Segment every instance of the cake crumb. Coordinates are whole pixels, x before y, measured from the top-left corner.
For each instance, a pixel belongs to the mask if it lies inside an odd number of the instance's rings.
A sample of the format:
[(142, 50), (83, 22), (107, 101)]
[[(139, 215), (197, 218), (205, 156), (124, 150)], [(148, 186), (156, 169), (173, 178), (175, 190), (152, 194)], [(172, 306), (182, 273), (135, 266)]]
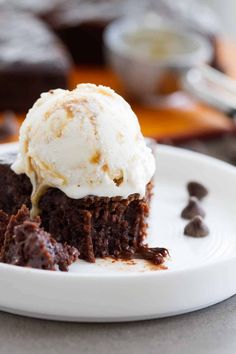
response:
[[(68, 266), (78, 259), (79, 253), (76, 248), (68, 245), (59, 243), (48, 233), (44, 229), (40, 227), (41, 221), (39, 217), (32, 219), (30, 217), (29, 209), (23, 205), (16, 215), (6, 216), (7, 214), (0, 212), (0, 232), (5, 229), (4, 236), (2, 237), (0, 259), (1, 262), (18, 266), (49, 270), (55, 270), (68, 271)], [(5, 220), (9, 220), (7, 226)]]

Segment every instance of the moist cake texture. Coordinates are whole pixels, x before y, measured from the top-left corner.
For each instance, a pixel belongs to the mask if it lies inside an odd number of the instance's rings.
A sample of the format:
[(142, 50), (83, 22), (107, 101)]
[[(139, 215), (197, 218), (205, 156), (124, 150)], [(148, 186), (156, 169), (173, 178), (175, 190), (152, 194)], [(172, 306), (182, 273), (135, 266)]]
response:
[[(77, 249), (66, 244), (59, 243), (40, 227), (40, 218), (30, 219), (29, 210), (23, 205), (18, 212), (7, 219), (4, 213), (0, 211), (1, 237), (3, 241), (0, 251), (0, 261), (4, 263), (33, 268), (51, 270), (56, 270), (58, 268), (63, 271), (67, 271), (69, 265), (77, 259), (79, 254)], [(5, 233), (2, 232), (5, 227)]]
[(16, 151), (11, 153), (7, 153), (0, 155), (0, 209), (11, 215), (16, 213), (18, 209), (20, 209), (23, 204), (30, 208), (31, 206), (30, 196), (32, 192), (32, 186), (27, 176), (23, 174), (19, 175), (15, 174), (13, 170), (10, 168), (11, 164), (15, 161), (17, 155)]
[[(118, 258), (123, 257), (128, 254), (134, 254), (143, 243), (145, 239), (147, 228), (146, 219), (149, 213), (149, 206), (152, 186), (149, 184), (144, 198), (140, 199), (138, 194), (134, 194), (125, 199), (118, 197), (111, 198), (107, 197), (88, 196), (88, 197), (77, 199), (68, 198), (60, 189), (51, 188), (43, 195), (39, 202), (39, 206), (41, 213), (42, 226), (48, 232), (59, 242), (67, 242), (68, 244), (77, 248), (81, 258), (94, 263), (96, 257), (114, 256)], [(11, 153), (0, 156), (0, 209), (9, 214), (15, 214), (22, 204), (26, 204), (30, 209), (31, 205), (30, 199), (32, 188), (31, 183), (28, 177), (23, 174), (17, 175), (11, 169), (11, 165), (16, 158), (16, 153)]]
[(78, 248), (81, 258), (94, 263), (96, 257), (105, 257), (111, 255), (118, 257), (122, 257), (125, 253), (137, 250), (142, 244), (145, 238), (147, 226), (146, 219), (149, 213), (149, 203), (151, 191), (151, 186), (149, 184), (145, 198), (139, 199), (139, 195), (134, 194), (125, 199), (118, 197), (109, 198), (105, 197), (90, 196), (79, 199), (72, 199), (67, 197), (64, 193), (57, 189), (49, 189), (42, 197), (39, 203), (39, 207), (44, 226), (59, 242), (66, 242)]

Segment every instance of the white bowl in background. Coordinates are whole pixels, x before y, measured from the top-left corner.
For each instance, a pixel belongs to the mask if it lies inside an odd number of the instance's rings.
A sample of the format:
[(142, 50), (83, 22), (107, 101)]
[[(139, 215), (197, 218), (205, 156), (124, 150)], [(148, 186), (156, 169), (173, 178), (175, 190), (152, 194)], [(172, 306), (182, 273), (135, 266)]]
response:
[[(145, 99), (148, 95), (166, 94), (170, 93), (178, 89), (179, 76), (191, 68), (211, 61), (213, 53), (211, 45), (205, 38), (200, 35), (192, 33), (188, 33), (182, 29), (173, 27), (160, 21), (148, 21), (147, 17), (144, 16), (140, 18), (121, 18), (111, 23), (106, 29), (104, 35), (105, 50), (107, 61), (120, 78), (128, 95), (140, 99)], [(147, 39), (151, 37), (151, 50), (148, 46)], [(160, 42), (155, 44), (155, 38)], [(158, 46), (159, 44), (160, 52), (158, 52)]]

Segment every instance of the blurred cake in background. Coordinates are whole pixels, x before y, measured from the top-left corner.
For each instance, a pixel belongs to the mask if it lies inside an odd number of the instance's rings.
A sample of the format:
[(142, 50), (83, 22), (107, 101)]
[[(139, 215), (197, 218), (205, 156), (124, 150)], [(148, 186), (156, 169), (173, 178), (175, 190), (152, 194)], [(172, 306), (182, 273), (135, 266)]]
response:
[(0, 111), (2, 111), (10, 109), (17, 112), (25, 112), (32, 104), (42, 91), (46, 91), (52, 88), (60, 87), (67, 88), (67, 79), (70, 66), (70, 59), (69, 55), (60, 41), (48, 28), (42, 21), (26, 13), (18, 13), (10, 11), (1, 11), (0, 16)]
[(103, 32), (106, 26), (113, 20), (125, 14), (125, 0), (102, 0), (98, 1), (72, 0), (68, 0), (61, 3), (54, 12), (50, 12), (46, 20), (65, 44), (69, 50), (75, 62), (75, 63), (92, 64), (104, 64), (103, 41)]

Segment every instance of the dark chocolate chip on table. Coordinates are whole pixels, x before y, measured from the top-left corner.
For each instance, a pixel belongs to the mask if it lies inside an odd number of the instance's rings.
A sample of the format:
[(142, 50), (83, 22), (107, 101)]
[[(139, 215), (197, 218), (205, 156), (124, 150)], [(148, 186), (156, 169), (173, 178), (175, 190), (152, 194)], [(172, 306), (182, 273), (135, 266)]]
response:
[(189, 220), (198, 215), (204, 218), (205, 216), (205, 212), (201, 206), (197, 198), (195, 197), (190, 197), (189, 201), (187, 205), (183, 210), (181, 214), (181, 217), (185, 219), (189, 219)]
[(200, 216), (196, 216), (185, 226), (184, 230), (184, 234), (188, 236), (197, 237), (204, 237), (208, 235), (209, 233), (209, 229), (205, 223), (204, 222), (202, 217)]
[(193, 196), (199, 199), (200, 200), (204, 198), (208, 193), (208, 191), (206, 187), (199, 183), (195, 181), (192, 181), (187, 184), (187, 188), (190, 196)]

